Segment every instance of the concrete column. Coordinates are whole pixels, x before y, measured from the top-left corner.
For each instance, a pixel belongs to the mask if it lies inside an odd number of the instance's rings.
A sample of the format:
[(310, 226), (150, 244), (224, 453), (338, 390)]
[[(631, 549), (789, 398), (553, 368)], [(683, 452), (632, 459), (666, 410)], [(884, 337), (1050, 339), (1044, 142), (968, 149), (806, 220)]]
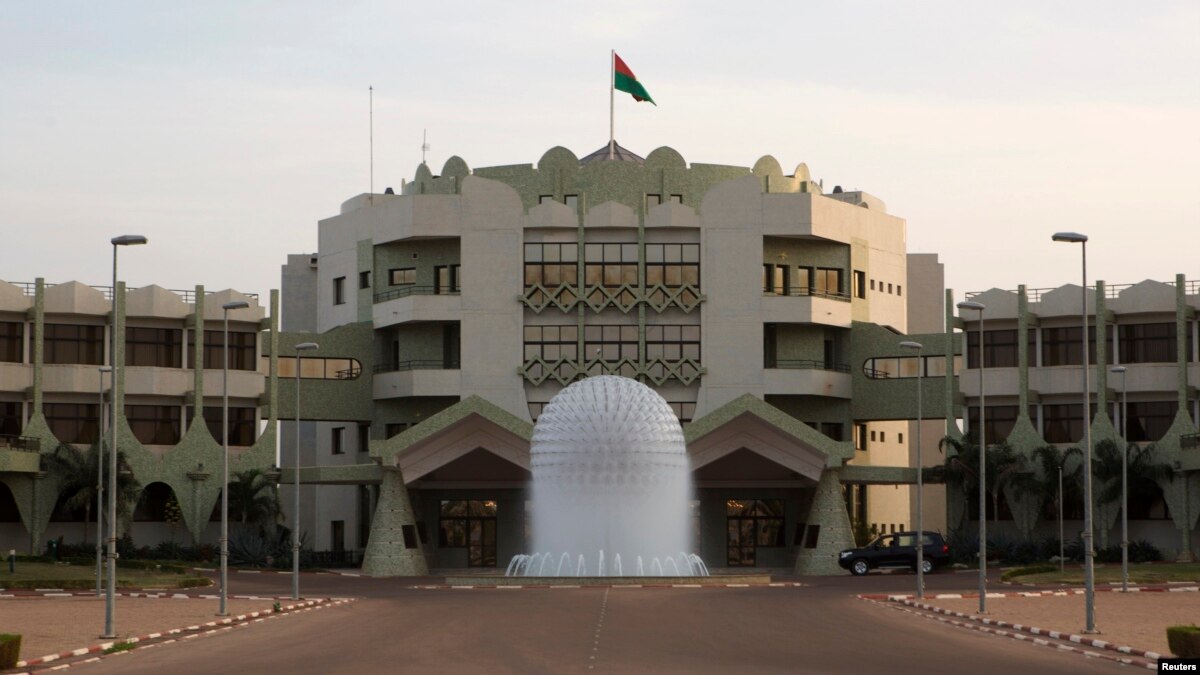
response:
[(1028, 341), (1029, 323), (1027, 290), (1025, 285), (1019, 285), (1018, 290), (1018, 348), (1019, 390), (1018, 417), (1027, 415), (1029, 400), (1029, 376), (1030, 356), (1028, 348)]
[[(368, 544), (363, 559), (363, 573), (372, 576), (382, 577), (399, 576), (424, 576), (428, 574), (428, 569), (417, 533), (415, 515), (399, 468), (385, 467), (377, 505), (372, 520)], [(403, 533), (404, 525), (412, 528), (412, 537), (416, 544), (414, 548), (406, 548)]]
[(816, 488), (808, 518), (808, 526), (820, 526), (816, 548), (801, 548), (795, 566), (795, 573), (801, 575), (838, 575), (844, 573), (837, 563), (837, 556), (840, 551), (855, 546), (850, 521), (841, 489), (839, 477), (840, 469), (826, 468)]

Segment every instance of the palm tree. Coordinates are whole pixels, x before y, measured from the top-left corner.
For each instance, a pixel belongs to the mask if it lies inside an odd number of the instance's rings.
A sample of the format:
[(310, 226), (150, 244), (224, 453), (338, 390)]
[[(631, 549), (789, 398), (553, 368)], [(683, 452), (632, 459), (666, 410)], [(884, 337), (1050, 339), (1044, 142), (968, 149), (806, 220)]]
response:
[[(941, 482), (959, 487), (967, 504), (975, 504), (971, 497), (978, 492), (979, 458), (978, 444), (969, 439), (946, 436), (939, 442), (939, 449), (944, 452), (952, 448), (956, 454), (947, 453), (943, 465), (931, 467), (927, 472), (930, 482)], [(994, 522), (999, 520), (999, 503), (1004, 487), (1010, 484), (1020, 486), (1027, 471), (1027, 459), (1004, 442), (989, 446), (986, 455), (986, 476), (985, 493), (992, 501)]]
[[(1160, 481), (1173, 482), (1174, 474), (1171, 466), (1155, 461), (1155, 447), (1152, 443), (1142, 447), (1129, 442), (1125, 447), (1129, 502), (1139, 498), (1149, 500), (1161, 495)], [(1096, 443), (1092, 472), (1093, 478), (1101, 488), (1094, 498), (1098, 506), (1107, 506), (1119, 501), (1121, 497), (1122, 460), (1120, 446), (1113, 439), (1105, 439)], [(1100, 528), (1101, 548), (1107, 548), (1107, 528)]]
[(243, 527), (252, 524), (265, 531), (267, 526), (276, 524), (282, 512), (280, 501), (273, 482), (269, 480), (261, 469), (253, 468), (245, 471), (234, 473), (234, 480), (229, 483), (229, 503), (230, 513), (239, 520)]
[[(90, 526), (90, 514), (97, 495), (97, 463), (100, 459), (100, 441), (84, 451), (71, 444), (60, 443), (53, 452), (43, 456), (46, 471), (58, 479), (60, 498), (64, 507), (71, 510), (83, 509), (85, 514), (83, 542), (87, 543)], [(124, 513), (138, 494), (140, 485), (130, 472), (123, 452), (118, 452), (117, 503), (118, 511)]]

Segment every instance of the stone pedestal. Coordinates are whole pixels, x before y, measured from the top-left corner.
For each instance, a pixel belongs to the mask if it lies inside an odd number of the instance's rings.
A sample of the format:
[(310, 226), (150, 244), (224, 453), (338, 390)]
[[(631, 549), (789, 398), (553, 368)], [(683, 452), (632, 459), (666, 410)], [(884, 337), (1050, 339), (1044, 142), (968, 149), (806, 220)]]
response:
[[(398, 469), (385, 467), (377, 504), (371, 526), (368, 544), (364, 556), (362, 569), (364, 574), (379, 577), (402, 576), (424, 576), (429, 572), (417, 533), (415, 517), (401, 473)], [(406, 545), (404, 533), (405, 527), (409, 528), (409, 541)]]
[(841, 489), (838, 470), (827, 468), (823, 473), (814, 495), (808, 518), (808, 526), (820, 526), (815, 548), (801, 548), (794, 568), (797, 575), (838, 575), (847, 573), (838, 566), (837, 556), (840, 551), (854, 546), (851, 526)]

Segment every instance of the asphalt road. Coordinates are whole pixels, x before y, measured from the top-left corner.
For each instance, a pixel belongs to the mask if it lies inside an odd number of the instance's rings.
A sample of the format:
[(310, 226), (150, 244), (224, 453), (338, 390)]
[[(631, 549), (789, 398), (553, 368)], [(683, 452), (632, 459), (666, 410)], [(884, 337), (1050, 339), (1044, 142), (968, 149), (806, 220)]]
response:
[[(304, 575), (305, 595), (360, 598), (351, 604), (274, 619), (250, 626), (109, 658), (77, 667), (83, 673), (461, 673), (929, 673), (1015, 674), (1131, 672), (1118, 664), (941, 624), (854, 598), (857, 593), (909, 592), (913, 578), (910, 574), (863, 577), (806, 578), (802, 588), (605, 589), (431, 590), (410, 588), (414, 581)], [(287, 575), (231, 575), (231, 593), (285, 594), (291, 591)], [(963, 573), (930, 576), (930, 591), (971, 590), (975, 577)]]

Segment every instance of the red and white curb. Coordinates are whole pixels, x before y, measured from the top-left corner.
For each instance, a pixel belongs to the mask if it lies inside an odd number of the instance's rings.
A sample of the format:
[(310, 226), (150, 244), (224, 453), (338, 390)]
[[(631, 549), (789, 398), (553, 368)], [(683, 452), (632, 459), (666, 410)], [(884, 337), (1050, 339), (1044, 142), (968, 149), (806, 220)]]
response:
[[(134, 637), (102, 643), (78, 649), (17, 662), (15, 668), (22, 668), (43, 665), (64, 659), (102, 652), (122, 643), (135, 644), (170, 636), (178, 636), (139, 648), (147, 649), (160, 645), (198, 637), (300, 612), (336, 606), (352, 602), (354, 598), (340, 598), (338, 599), (316, 599), (280, 607), (280, 611), (266, 610), (231, 616), (221, 620)], [(109, 655), (101, 654), (93, 658), (84, 660), (77, 663), (91, 663)], [(50, 669), (59, 670), (68, 668), (76, 663), (65, 663)], [(111, 655), (128, 654), (126, 650)], [(29, 675), (28, 671), (14, 675)]]
[[(1077, 595), (1083, 595), (1086, 591), (1081, 588), (1065, 588), (1067, 589), (1028, 591), (998, 592), (987, 592), (986, 598), (1062, 596)], [(1168, 592), (1174, 593), (1181, 592), (1200, 592), (1200, 586), (1173, 586), (1169, 587), (1157, 586), (1133, 586), (1126, 591), (1113, 587), (1104, 587), (1096, 588), (1096, 592), (1133, 593)], [(914, 598), (913, 594), (864, 594), (859, 596), (864, 599), (901, 601)], [(931, 599), (964, 599), (979, 598), (978, 593), (946, 593), (926, 596)]]
[(528, 584), (449, 585), (443, 584), (419, 585), (409, 586), (410, 589), (431, 590), (495, 590), (518, 589), (578, 589), (583, 588), (606, 589), (677, 588), (691, 589), (710, 588), (749, 588), (753, 587), (790, 588), (803, 587), (807, 584), (796, 582), (773, 582), (766, 584), (733, 583), (729, 584)]
[[(0, 599), (40, 597), (98, 597), (94, 591), (65, 591), (61, 589), (40, 589), (26, 590), (22, 589), (0, 594)], [(113, 594), (117, 597), (175, 599), (219, 599), (218, 595), (209, 593), (201, 594), (190, 594), (178, 592), (158, 591), (136, 591), (132, 592), (120, 592)], [(230, 595), (228, 598), (254, 600), (291, 600), (286, 596), (272, 596)]]
[[(933, 616), (895, 605), (884, 605), (898, 610), (907, 612), (924, 618), (959, 627), (1048, 647), (1053, 649), (1081, 654), (1087, 657), (1104, 659), (1128, 665), (1154, 670), (1158, 669), (1157, 660), (1162, 657), (1157, 653), (1140, 651), (1125, 647), (1117, 648), (1103, 641), (1092, 640), (1075, 635), (1043, 630), (1031, 636), (1018, 631), (1028, 629), (997, 621), (983, 620), (996, 628), (978, 624), (979, 617), (970, 616), (959, 613), (945, 612), (931, 606), (904, 601), (891, 601), (902, 602), (909, 606), (967, 619), (967, 621), (961, 621), (945, 616)], [(1125, 657), (1084, 648), (1089, 647), (1116, 651), (1126, 654), (1141, 656), (1151, 660)], [(1043, 635), (1054, 640), (1065, 640), (1080, 645), (1079, 647), (1050, 641), (1036, 635)], [(880, 604), (878, 600), (864, 596), (858, 596), (862, 599)], [(1015, 630), (1004, 630), (998, 626), (1010, 626)]]

